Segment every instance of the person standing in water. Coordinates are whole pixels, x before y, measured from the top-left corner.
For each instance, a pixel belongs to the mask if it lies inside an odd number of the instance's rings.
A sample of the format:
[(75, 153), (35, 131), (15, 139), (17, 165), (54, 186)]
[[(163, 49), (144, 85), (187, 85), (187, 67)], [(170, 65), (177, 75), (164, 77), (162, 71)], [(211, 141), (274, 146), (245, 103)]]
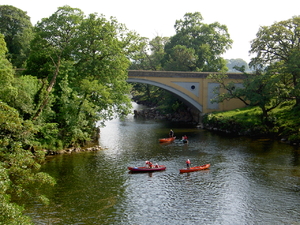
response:
[(189, 159), (188, 158), (186, 162), (187, 168), (190, 168), (190, 164), (191, 164)]
[(171, 129), (170, 128), (169, 137), (174, 137), (174, 131)]

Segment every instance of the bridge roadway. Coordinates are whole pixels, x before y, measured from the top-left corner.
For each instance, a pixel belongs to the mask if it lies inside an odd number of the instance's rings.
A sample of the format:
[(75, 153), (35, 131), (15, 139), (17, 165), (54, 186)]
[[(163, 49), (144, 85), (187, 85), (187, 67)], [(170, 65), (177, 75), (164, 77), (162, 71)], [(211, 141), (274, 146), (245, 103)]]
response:
[[(215, 96), (214, 89), (220, 84), (206, 77), (213, 72), (192, 72), (170, 71), (153, 71), (133, 70), (129, 70), (127, 82), (132, 82), (143, 83), (156, 86), (164, 89), (174, 94), (189, 106), (197, 110), (200, 114), (204, 114), (216, 111), (225, 111), (243, 107), (246, 106), (239, 100), (235, 99), (227, 101), (220, 103), (212, 103), (211, 101)], [(226, 79), (226, 83), (232, 82), (236, 83), (236, 87), (242, 87), (242, 80), (246, 77), (241, 73), (227, 73), (229, 79)], [(220, 93), (224, 93), (225, 90), (220, 89)]]

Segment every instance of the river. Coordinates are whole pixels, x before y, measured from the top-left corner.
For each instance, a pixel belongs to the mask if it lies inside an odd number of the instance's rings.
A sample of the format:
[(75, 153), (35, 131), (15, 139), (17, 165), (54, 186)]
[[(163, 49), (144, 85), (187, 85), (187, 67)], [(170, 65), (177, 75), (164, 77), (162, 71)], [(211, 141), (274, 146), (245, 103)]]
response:
[[(42, 166), (42, 170), (56, 178), (57, 186), (45, 188), (51, 201), (49, 206), (44, 206), (35, 202), (29, 203), (26, 214), (32, 217), (35, 224), (73, 224), (144, 225), (161, 224), (165, 225), (222, 224), (235, 225), (248, 224), (285, 224), (290, 225), (300, 224), (300, 149), (286, 144), (266, 139), (254, 139), (243, 137), (234, 137), (217, 134), (185, 124), (176, 124), (139, 119), (129, 116), (124, 120), (115, 119), (107, 123), (106, 127), (101, 129), (99, 144), (106, 149), (98, 152), (87, 152), (59, 155), (48, 159), (46, 163)], [(128, 172), (127, 166), (143, 166), (146, 159), (161, 165), (166, 165), (167, 169), (161, 172), (132, 174)], [(193, 166), (211, 163), (210, 169), (191, 173), (180, 174), (179, 169), (184, 168), (186, 159), (190, 159)], [(174, 130), (177, 140), (170, 144), (159, 144), (159, 138), (167, 137), (170, 128)], [(185, 133), (189, 139), (189, 144), (183, 144), (178, 141)]]

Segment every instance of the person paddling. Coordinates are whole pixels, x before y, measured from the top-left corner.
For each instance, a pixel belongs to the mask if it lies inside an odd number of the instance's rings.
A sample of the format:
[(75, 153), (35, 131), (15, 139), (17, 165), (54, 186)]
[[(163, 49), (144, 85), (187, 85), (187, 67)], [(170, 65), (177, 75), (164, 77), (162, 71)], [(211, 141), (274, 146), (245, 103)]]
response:
[(189, 158), (188, 160), (187, 158), (186, 163), (188, 170), (190, 167), (190, 163), (191, 165)]
[(182, 142), (184, 143), (188, 143), (188, 138), (185, 134), (182, 138)]
[(146, 161), (145, 164), (149, 167), (147, 168), (152, 168), (153, 167), (153, 163), (150, 161)]

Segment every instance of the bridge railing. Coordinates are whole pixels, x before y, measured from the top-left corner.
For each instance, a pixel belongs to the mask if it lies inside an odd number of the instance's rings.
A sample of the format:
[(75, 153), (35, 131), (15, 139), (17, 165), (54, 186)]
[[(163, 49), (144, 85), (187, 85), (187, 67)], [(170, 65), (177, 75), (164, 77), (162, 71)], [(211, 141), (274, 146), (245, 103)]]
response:
[[(196, 72), (176, 71), (157, 71), (137, 70), (128, 70), (128, 76), (141, 77), (180, 77), (199, 78), (206, 78), (208, 75), (213, 74), (223, 74), (219, 72)], [(244, 79), (245, 77), (245, 75), (241, 73), (226, 73), (227, 77), (233, 79)]]

